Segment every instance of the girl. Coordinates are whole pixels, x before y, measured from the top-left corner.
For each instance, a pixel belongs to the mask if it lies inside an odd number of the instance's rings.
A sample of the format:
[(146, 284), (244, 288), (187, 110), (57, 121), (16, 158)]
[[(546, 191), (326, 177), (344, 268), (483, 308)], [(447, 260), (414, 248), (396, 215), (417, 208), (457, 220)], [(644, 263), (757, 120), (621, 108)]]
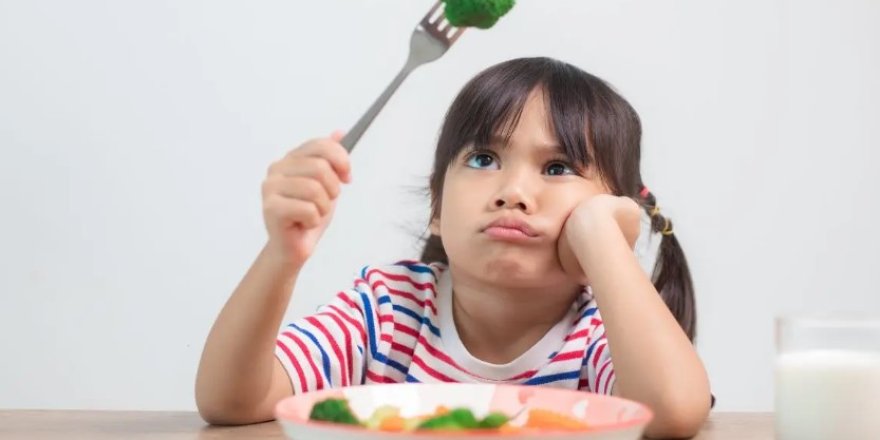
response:
[[(317, 313), (278, 330), (298, 276), (330, 221), (341, 185), (350, 182), (349, 158), (336, 136), (307, 142), (270, 166), (262, 191), (268, 242), (221, 312), (208, 337), (199, 368), (195, 393), (199, 410), (207, 422), (227, 425), (271, 420), (275, 403), (292, 393), (366, 383), (427, 382), (488, 382), (555, 386), (616, 395), (643, 402), (656, 412), (646, 434), (656, 437), (694, 436), (707, 416), (711, 403), (707, 374), (693, 347), (695, 316), (693, 289), (687, 265), (668, 219), (661, 216), (654, 197), (640, 179), (640, 121), (630, 105), (601, 80), (569, 64), (544, 57), (510, 60), (483, 71), (466, 85), (450, 107), (440, 134), (430, 186), (432, 197), (431, 233), (420, 261), (364, 268), (349, 290), (341, 292)], [(641, 239), (662, 238), (651, 281), (633, 251), (643, 215), (648, 226)]]

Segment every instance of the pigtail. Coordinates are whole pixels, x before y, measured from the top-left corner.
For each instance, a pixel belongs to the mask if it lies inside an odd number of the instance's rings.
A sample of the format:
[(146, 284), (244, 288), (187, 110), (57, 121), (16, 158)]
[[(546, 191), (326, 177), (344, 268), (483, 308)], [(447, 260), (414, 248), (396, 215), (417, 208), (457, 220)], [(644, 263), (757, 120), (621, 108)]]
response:
[(662, 215), (655, 196), (644, 187), (640, 194), (642, 201), (642, 206), (651, 217), (652, 230), (663, 235), (652, 277), (653, 284), (676, 319), (690, 340), (694, 341), (696, 334), (696, 314), (695, 299), (693, 283), (687, 261), (682, 248), (674, 233), (672, 221)]

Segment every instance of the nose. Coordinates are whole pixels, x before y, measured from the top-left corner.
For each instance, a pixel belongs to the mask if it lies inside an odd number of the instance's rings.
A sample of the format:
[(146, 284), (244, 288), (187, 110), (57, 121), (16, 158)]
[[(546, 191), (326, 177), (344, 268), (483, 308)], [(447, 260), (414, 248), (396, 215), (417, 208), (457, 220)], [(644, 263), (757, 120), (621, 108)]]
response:
[(535, 185), (524, 172), (509, 171), (503, 174), (497, 193), (493, 198), (492, 205), (493, 210), (508, 209), (514, 209), (519, 210), (526, 214), (531, 214), (535, 211), (536, 203), (534, 195)]

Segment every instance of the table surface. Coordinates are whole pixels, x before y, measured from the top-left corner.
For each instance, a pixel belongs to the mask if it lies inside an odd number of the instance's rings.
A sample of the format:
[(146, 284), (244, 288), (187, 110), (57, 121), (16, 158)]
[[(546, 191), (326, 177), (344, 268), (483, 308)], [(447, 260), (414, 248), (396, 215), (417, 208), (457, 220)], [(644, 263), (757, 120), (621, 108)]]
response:
[[(117, 411), (66, 411), (44, 410), (0, 410), (0, 439), (92, 439), (97, 440), (122, 438), (131, 439), (283, 439), (280, 426), (273, 422), (237, 427), (223, 427), (207, 426), (195, 412), (139, 412)], [(773, 413), (729, 413), (721, 412), (712, 414), (696, 440), (756, 440), (773, 439)]]

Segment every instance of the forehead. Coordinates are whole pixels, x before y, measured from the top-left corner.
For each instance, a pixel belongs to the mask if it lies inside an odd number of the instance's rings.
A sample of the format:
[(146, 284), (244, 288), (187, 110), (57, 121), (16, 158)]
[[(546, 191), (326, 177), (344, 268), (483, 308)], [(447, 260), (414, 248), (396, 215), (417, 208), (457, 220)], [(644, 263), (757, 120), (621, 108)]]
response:
[(512, 114), (508, 120), (498, 125), (495, 133), (491, 135), (488, 146), (495, 148), (515, 148), (527, 146), (543, 149), (556, 150), (560, 148), (557, 141), (549, 111), (547, 107), (544, 94), (539, 88), (529, 94), (520, 111)]
[(536, 89), (530, 93), (526, 100), (521, 113), (510, 135), (511, 141), (522, 141), (530, 144), (534, 143), (543, 144), (556, 143), (556, 138), (543, 90)]

